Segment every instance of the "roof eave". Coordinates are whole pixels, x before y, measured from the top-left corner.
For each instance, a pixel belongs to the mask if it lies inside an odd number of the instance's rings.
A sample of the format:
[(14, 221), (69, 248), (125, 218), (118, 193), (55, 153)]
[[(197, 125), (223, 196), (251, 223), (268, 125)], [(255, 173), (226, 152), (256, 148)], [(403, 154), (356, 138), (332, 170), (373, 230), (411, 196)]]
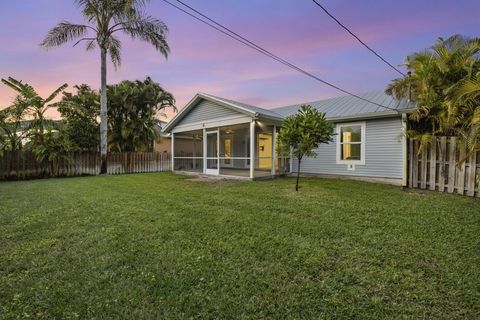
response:
[[(235, 105), (204, 93), (197, 93), (191, 101), (170, 121), (164, 128), (163, 132), (167, 133), (171, 132), (174, 127), (192, 107), (194, 105), (198, 102), (199, 99), (203, 99), (215, 102), (227, 108), (244, 114), (250, 116), (254, 118), (258, 116), (258, 112), (252, 112), (252, 111), (237, 105)], [(268, 118), (270, 116), (260, 115), (264, 118)]]
[(188, 104), (170, 120), (163, 129), (162, 131), (165, 133), (170, 133), (174, 126), (187, 112), (196, 101), (201, 98), (203, 98), (198, 93), (187, 103)]
[(280, 123), (284, 121), (286, 119), (282, 117), (275, 117), (267, 115), (257, 113), (257, 117), (256, 115), (255, 119), (262, 120), (266, 120), (274, 122), (278, 122)]
[(205, 99), (212, 101), (212, 100), (227, 108), (231, 109), (250, 116), (255, 117), (257, 113), (240, 106), (228, 102), (209, 95), (203, 93), (199, 93), (199, 96), (204, 98)]

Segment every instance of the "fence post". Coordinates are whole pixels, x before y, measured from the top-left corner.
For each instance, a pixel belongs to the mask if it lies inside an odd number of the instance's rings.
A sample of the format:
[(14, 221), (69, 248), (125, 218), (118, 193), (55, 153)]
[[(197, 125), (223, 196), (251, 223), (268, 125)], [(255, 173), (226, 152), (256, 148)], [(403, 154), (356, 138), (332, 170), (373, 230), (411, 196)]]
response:
[(85, 167), (84, 173), (90, 175), (92, 174), (91, 161), (91, 157), (92, 153), (91, 152), (87, 152), (86, 154), (86, 158), (84, 158), (84, 169)]
[(147, 155), (147, 160), (148, 158), (147, 165), (147, 172), (149, 172), (150, 174), (151, 170), (151, 152), (149, 152), (145, 155)]
[(127, 153), (125, 152), (123, 153), (122, 162), (123, 162), (122, 165), (123, 172), (124, 174), (127, 173), (126, 167), (127, 163)]
[(136, 164), (135, 169), (135, 173), (140, 173), (141, 171), (140, 160), (140, 156), (138, 152), (135, 152), (135, 160)]
[(432, 190), (436, 190), (436, 163), (437, 159), (436, 154), (437, 141), (436, 137), (432, 137), (431, 147), (430, 154), (430, 176), (429, 189)]
[(163, 164), (164, 160), (163, 157), (163, 152), (161, 152), (160, 155), (160, 171), (163, 172), (164, 170), (164, 162)]
[(148, 157), (147, 153), (142, 153), (143, 170), (142, 172), (144, 173), (147, 172), (147, 160), (148, 159), (147, 155)]
[(146, 153), (142, 153), (143, 161), (143, 171), (144, 173), (148, 172), (148, 153), (144, 152)]
[(442, 136), (440, 139), (439, 158), (439, 191), (444, 192), (445, 182), (445, 165), (446, 145), (446, 137)]
[(26, 177), (26, 153), (24, 152), (23, 151), (21, 155), (22, 163), (22, 179), (25, 179)]
[(422, 163), (421, 164), (421, 187), (422, 189), (426, 189), (427, 176), (427, 172), (428, 164), (427, 162), (428, 148), (424, 148), (424, 149), (421, 154)]
[(455, 180), (456, 160), (456, 141), (455, 137), (450, 137), (449, 154), (449, 168), (448, 181), (448, 185), (447, 189), (448, 193), (453, 193), (455, 186)]
[[(466, 158), (462, 163), (458, 169), (458, 178), (457, 193), (462, 195), (464, 194), (465, 186), (465, 174), (466, 162)], [(465, 150), (462, 148), (459, 152), (459, 159), (463, 159), (465, 156)]]
[(467, 190), (466, 192), (468, 196), (473, 196), (475, 195), (476, 165), (476, 152), (475, 152), (470, 156), (469, 163), (469, 170), (467, 186)]
[(131, 152), (129, 152), (129, 173), (133, 173), (134, 169), (134, 160), (133, 153)]
[(418, 146), (418, 142), (415, 140), (413, 140), (413, 153), (412, 155), (413, 159), (412, 174), (413, 186), (414, 188), (418, 188), (418, 149), (417, 151)]

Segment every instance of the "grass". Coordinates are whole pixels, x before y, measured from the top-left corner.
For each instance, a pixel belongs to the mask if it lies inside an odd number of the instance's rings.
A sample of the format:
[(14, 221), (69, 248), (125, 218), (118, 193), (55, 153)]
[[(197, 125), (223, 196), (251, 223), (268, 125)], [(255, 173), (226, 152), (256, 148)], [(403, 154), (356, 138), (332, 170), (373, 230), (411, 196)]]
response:
[(403, 192), (396, 187), (352, 181), (303, 179), (300, 193), (294, 193), (294, 179), (251, 182), (206, 182), (169, 174), (144, 174), (0, 183), (0, 318), (74, 319), (217, 318), (476, 318), (480, 318), (480, 200), (471, 198), (424, 192)]

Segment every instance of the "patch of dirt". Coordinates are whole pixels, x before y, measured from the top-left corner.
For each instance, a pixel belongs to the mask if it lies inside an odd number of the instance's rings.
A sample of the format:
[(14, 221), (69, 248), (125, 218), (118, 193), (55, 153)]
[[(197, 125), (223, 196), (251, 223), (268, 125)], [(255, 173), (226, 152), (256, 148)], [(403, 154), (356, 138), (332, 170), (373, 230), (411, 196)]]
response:
[(231, 185), (236, 184), (241, 182), (245, 182), (243, 180), (233, 179), (215, 177), (201, 176), (197, 176), (187, 179), (186, 180), (186, 181), (199, 182), (204, 182), (216, 187), (222, 187)]

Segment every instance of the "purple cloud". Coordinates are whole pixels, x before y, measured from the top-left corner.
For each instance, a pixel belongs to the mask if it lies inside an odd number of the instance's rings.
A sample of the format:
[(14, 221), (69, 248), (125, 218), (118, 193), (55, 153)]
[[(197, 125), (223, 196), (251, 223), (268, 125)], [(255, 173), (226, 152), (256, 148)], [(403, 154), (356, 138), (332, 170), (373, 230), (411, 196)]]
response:
[[(174, 94), (180, 107), (184, 106), (196, 92), (201, 91), (266, 107), (270, 107), (325, 98), (340, 94), (240, 44), (159, 1), (152, 1), (148, 13), (164, 20), (170, 28), (169, 41), (172, 51), (167, 61), (146, 44), (124, 39), (123, 64), (119, 70), (109, 69), (109, 84), (126, 79), (141, 79), (149, 75)], [(189, 0), (188, 3), (255, 42), (309, 71), (354, 92), (383, 89), (396, 74), (350, 37), (310, 1), (267, 0), (263, 1), (210, 0), (200, 1)], [(99, 83), (98, 52), (88, 53), (81, 48), (66, 47), (48, 51), (41, 49), (38, 44), (49, 29), (61, 20), (83, 21), (73, 1), (57, 0), (39, 0), (35, 1), (14, 1), (2, 4), (0, 38), (3, 44), (0, 48), (0, 77), (12, 76), (34, 85), (44, 96), (63, 83), (75, 84), (87, 83), (98, 89)], [(478, 1), (464, 0), (454, 6), (449, 0), (405, 1), (367, 1), (357, 2), (324, 0), (327, 7), (366, 41), (393, 63), (399, 64), (407, 54), (420, 50), (431, 44), (440, 36), (447, 37), (456, 33), (475, 36), (480, 5)], [(8, 105), (15, 94), (11, 90), (0, 84), (0, 107)]]

